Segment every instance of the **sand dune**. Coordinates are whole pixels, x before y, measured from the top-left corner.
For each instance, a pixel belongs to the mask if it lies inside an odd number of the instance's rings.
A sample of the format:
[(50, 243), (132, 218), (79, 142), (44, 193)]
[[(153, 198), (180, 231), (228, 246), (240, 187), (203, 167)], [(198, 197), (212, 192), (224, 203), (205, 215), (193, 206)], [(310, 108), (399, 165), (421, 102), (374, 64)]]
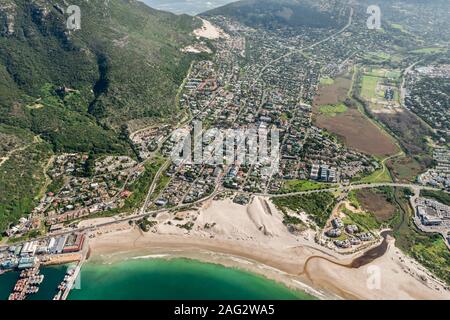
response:
[(264, 236), (270, 236), (272, 237), (286, 233), (287, 229), (285, 227), (282, 223), (282, 219), (281, 215), (272, 215), (267, 212), (263, 203), (264, 199), (258, 198), (250, 204), (247, 209), (247, 214), (249, 218), (254, 224), (258, 230), (262, 232)]

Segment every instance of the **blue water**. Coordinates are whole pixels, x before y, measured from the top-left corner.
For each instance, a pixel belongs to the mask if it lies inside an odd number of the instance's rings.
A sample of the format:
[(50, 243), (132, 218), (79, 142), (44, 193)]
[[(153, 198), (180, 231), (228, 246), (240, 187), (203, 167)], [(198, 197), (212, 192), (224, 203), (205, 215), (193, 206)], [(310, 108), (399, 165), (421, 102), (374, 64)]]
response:
[(205, 263), (188, 259), (143, 259), (123, 261), (111, 264), (88, 263), (83, 266), (79, 283), (81, 289), (71, 291), (69, 299), (79, 300), (104, 299), (115, 299), (162, 300), (166, 299), (175, 300), (188, 300), (203, 299), (207, 300), (224, 299), (260, 300), (273, 299), (310, 299), (314, 298), (302, 292), (290, 289), (281, 284), (258, 275), (232, 268), (227, 268), (220, 265)]
[[(26, 299), (31, 300), (52, 300), (54, 296), (57, 292), (56, 288), (63, 279), (65, 274), (67, 270), (67, 266), (64, 265), (60, 266), (55, 266), (45, 267), (41, 268), (40, 272), (44, 275), (44, 282), (40, 285), (40, 289), (38, 293), (31, 295)], [(20, 272), (15, 271), (13, 272), (8, 272), (0, 276), (0, 300), (7, 300), (14, 287), (16, 283), (19, 278)]]

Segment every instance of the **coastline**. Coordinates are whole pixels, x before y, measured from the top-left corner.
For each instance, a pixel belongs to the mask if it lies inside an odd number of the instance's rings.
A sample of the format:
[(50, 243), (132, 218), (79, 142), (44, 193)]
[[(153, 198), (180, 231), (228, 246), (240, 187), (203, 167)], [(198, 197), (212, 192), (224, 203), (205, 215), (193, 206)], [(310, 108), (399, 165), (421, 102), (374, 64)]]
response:
[[(314, 239), (314, 232), (310, 230), (294, 234), (289, 232), (283, 221), (283, 216), (267, 198), (255, 197), (251, 203), (245, 206), (233, 203), (230, 199), (220, 200), (210, 200), (199, 207), (179, 212), (163, 212), (152, 218), (155, 223), (148, 232), (142, 232), (138, 226), (125, 221), (97, 228), (89, 233), (82, 257), (94, 262), (98, 261), (106, 263), (131, 259), (174, 258), (185, 258), (250, 272), (282, 284), (291, 289), (298, 290), (321, 299), (450, 299), (450, 290), (415, 261), (405, 256), (394, 244), (394, 239), (387, 236), (384, 249), (373, 258), (367, 257), (368, 251), (382, 247), (379, 243), (363, 252), (342, 254), (317, 244)], [(371, 289), (367, 286), (372, 270), (380, 270), (380, 288)], [(80, 221), (80, 227), (110, 221), (111, 217)], [(75, 254), (65, 256), (70, 260), (79, 257)], [(47, 262), (66, 262), (66, 258)], [(186, 223), (192, 223), (192, 228), (185, 228)], [(357, 266), (353, 266), (355, 261), (364, 261)]]
[[(424, 267), (405, 255), (396, 247), (394, 238), (387, 236), (385, 249), (378, 255), (355, 267), (351, 263), (356, 259), (361, 259), (363, 252), (344, 255), (315, 243), (313, 230), (307, 230), (300, 234), (291, 234), (283, 223), (283, 216), (270, 201), (256, 196), (251, 203), (245, 206), (236, 204), (229, 200), (209, 200), (200, 207), (180, 212), (164, 212), (151, 219), (156, 223), (148, 232), (143, 232), (136, 226), (125, 222), (96, 229), (89, 236), (90, 261), (113, 261), (135, 258), (169, 257), (182, 257), (244, 270), (258, 274), (281, 283), (290, 288), (304, 291), (321, 299), (390, 299), (395, 300), (450, 299), (450, 291), (447, 286), (430, 274)], [(379, 287), (371, 289), (369, 283), (374, 271), (378, 273)], [(188, 230), (184, 226), (188, 223), (192, 224)]]
[(236, 247), (230, 248), (228, 244), (216, 243), (203, 244), (198, 240), (189, 239), (174, 237), (145, 237), (143, 243), (137, 243), (134, 237), (139, 236), (140, 232), (135, 229), (128, 234), (124, 234), (121, 236), (130, 236), (130, 241), (122, 241), (111, 246), (101, 240), (97, 242), (93, 241), (91, 246), (92, 254), (87, 263), (111, 263), (130, 260), (147, 259), (174, 259), (183, 258), (195, 260), (206, 263), (217, 264), (228, 268), (232, 268), (256, 274), (284, 285), (290, 289), (301, 291), (318, 299), (341, 299), (341, 297), (329, 292), (317, 290), (305, 283), (303, 278), (282, 270), (286, 267), (289, 270), (295, 270), (295, 264), (275, 264), (273, 260), (251, 252), (251, 248)]

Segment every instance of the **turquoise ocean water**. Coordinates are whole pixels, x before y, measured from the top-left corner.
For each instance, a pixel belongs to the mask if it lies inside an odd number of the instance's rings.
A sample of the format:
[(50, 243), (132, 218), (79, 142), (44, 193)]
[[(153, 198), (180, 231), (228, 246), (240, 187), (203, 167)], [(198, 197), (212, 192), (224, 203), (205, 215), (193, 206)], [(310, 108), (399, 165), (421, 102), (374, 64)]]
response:
[[(311, 299), (314, 298), (300, 291), (293, 290), (279, 283), (249, 272), (214, 264), (206, 263), (188, 259), (161, 259), (140, 259), (119, 261), (109, 264), (97, 262), (89, 262), (84, 265), (80, 276), (78, 289), (72, 290), (69, 296), (69, 300), (104, 299), (146, 300), (179, 299), (193, 300), (198, 299), (253, 299), (257, 300), (272, 299)], [(46, 276), (39, 293), (29, 299), (51, 299), (56, 293), (55, 289), (64, 276), (67, 266), (43, 268), (41, 272)], [(0, 276), (0, 299), (7, 299), (8, 296), (18, 277), (18, 272), (11, 272)]]

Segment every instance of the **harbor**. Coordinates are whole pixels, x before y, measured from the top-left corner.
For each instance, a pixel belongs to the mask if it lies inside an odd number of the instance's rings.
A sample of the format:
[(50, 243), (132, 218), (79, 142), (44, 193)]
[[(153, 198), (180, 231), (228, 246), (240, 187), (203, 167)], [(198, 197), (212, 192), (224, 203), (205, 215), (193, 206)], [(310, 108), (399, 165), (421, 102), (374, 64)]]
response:
[[(66, 300), (71, 290), (75, 285), (82, 266), (86, 258), (88, 249), (86, 238), (84, 234), (79, 233), (45, 239), (37, 241), (30, 241), (5, 247), (0, 250), (0, 284), (4, 278), (5, 285), (0, 292), (0, 298), (11, 300)], [(47, 284), (47, 278), (44, 273), (48, 273), (52, 275), (50, 280)], [(45, 287), (45, 294), (39, 294), (41, 287)]]
[(22, 270), (20, 274), (19, 279), (14, 287), (13, 291), (9, 296), (8, 300), (24, 300), (30, 295), (37, 293), (39, 290), (39, 285), (44, 281), (44, 275), (40, 275), (40, 266), (39, 264), (28, 269)]

